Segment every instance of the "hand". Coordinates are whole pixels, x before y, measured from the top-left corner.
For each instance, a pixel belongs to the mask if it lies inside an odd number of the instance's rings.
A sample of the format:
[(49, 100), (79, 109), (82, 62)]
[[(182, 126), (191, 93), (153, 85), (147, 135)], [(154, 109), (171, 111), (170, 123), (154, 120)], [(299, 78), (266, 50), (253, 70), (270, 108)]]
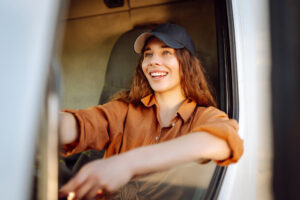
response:
[(133, 175), (130, 164), (126, 156), (121, 154), (121, 155), (111, 157), (105, 160), (101, 160), (93, 161), (87, 164), (67, 183), (60, 189), (60, 196), (67, 196), (71, 192), (75, 192), (75, 199), (91, 199), (95, 197), (99, 191), (112, 192), (116, 191), (124, 185), (129, 182)]

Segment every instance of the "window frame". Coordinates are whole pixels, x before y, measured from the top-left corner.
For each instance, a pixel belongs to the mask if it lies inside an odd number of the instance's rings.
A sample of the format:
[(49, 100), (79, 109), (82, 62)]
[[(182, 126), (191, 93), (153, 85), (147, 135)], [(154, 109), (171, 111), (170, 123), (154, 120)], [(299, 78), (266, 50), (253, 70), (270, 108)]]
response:
[[(218, 104), (220, 109), (227, 113), (229, 117), (234, 119), (239, 120), (239, 99), (238, 88), (237, 65), (236, 56), (235, 41), (234, 26), (232, 4), (231, 0), (227, 0), (223, 1), (215, 0), (216, 33), (217, 33), (218, 60), (219, 78), (220, 96)], [(207, 199), (212, 200), (217, 199), (225, 176), (226, 175), (227, 167), (217, 166), (215, 170), (211, 181), (204, 198), (205, 200)]]

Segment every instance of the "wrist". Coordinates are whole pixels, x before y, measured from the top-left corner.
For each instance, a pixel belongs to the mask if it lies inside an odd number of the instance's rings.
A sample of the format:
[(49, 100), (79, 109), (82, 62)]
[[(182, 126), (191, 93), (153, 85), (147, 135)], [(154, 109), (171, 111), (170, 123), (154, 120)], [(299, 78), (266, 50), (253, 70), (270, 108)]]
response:
[(143, 146), (145, 147), (141, 147), (133, 149), (125, 153), (126, 155), (126, 161), (130, 169), (130, 173), (132, 174), (132, 177), (144, 174), (153, 172), (153, 158), (148, 157), (151, 155), (151, 148), (148, 146)]
[(131, 151), (126, 152), (119, 155), (119, 156), (121, 160), (121, 164), (122, 162), (123, 167), (125, 167), (127, 172), (130, 176), (131, 178), (135, 176), (136, 175), (137, 175), (136, 161), (137, 159), (135, 155), (135, 150), (131, 150)]

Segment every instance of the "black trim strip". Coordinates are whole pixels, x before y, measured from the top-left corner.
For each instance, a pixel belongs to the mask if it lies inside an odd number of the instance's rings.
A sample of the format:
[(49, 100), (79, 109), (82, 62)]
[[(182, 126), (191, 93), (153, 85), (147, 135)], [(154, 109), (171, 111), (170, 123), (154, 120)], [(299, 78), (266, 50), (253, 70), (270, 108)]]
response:
[[(227, 113), (229, 117), (238, 120), (239, 114), (239, 109), (237, 69), (235, 46), (235, 40), (233, 18), (232, 2), (229, 0), (221, 1), (223, 0), (215, 0), (215, 5), (216, 27), (217, 32), (218, 54), (219, 73), (220, 83), (220, 98), (218, 104), (220, 109)], [(213, 200), (217, 199), (228, 167), (223, 167), (217, 166), (214, 172), (214, 174), (211, 182), (204, 198), (206, 200)]]

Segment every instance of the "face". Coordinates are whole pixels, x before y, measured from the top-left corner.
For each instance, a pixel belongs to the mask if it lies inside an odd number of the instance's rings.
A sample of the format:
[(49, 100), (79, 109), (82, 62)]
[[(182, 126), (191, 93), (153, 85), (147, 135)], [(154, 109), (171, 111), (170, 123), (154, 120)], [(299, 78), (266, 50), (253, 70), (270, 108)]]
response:
[(142, 65), (142, 69), (152, 89), (157, 93), (162, 93), (166, 92), (175, 91), (181, 92), (180, 78), (179, 71), (179, 63), (175, 54), (175, 49), (169, 47), (164, 43), (156, 38), (154, 38), (149, 40), (144, 49), (143, 60)]

